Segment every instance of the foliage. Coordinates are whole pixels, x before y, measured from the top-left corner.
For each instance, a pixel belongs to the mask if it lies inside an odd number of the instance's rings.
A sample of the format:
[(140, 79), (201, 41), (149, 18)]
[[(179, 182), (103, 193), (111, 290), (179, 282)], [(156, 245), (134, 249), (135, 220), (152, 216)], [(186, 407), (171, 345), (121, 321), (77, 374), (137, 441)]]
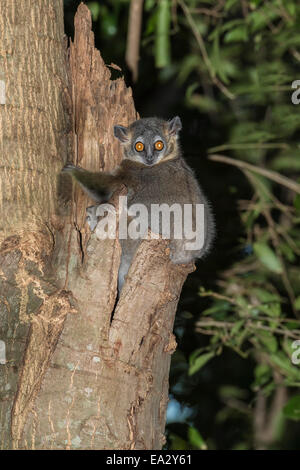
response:
[[(300, 124), (299, 107), (291, 102), (293, 80), (297, 79), (300, 57), (300, 4), (295, 0), (216, 0), (145, 0), (141, 44), (140, 79), (133, 89), (138, 107), (144, 113), (159, 114), (181, 110), (186, 124), (183, 145), (189, 156), (189, 160), (210, 192), (217, 219), (218, 238), (212, 256), (198, 267), (207, 273), (206, 279), (197, 274), (187, 283), (179, 307), (175, 331), (179, 340), (179, 348), (172, 360), (171, 391), (175, 400), (192, 410), (186, 421), (169, 424), (169, 448), (231, 448), (238, 449), (261, 448), (295, 448), (299, 431), (299, 403), (300, 367), (292, 358), (296, 351), (295, 342), (299, 338), (300, 308), (300, 197), (299, 190), (300, 152), (297, 132)], [(113, 35), (116, 42), (114, 50), (100, 46), (107, 58), (121, 64), (125, 53), (125, 38), (129, 1), (90, 2), (90, 6), (104, 45)], [(196, 151), (212, 156), (217, 154), (220, 161), (202, 163), (193, 159)]]

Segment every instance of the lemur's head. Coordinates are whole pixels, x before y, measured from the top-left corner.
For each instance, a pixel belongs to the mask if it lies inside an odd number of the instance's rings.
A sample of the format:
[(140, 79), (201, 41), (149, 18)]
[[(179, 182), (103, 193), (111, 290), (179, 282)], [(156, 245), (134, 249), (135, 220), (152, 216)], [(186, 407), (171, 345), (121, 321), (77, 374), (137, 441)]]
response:
[(170, 121), (165, 121), (156, 117), (152, 118), (146, 118), (135, 121), (128, 127), (118, 125), (114, 126), (114, 135), (120, 140), (124, 147), (124, 158), (144, 164), (146, 166), (152, 166), (161, 162), (178, 157), (178, 134), (182, 127), (180, 118), (177, 116)]

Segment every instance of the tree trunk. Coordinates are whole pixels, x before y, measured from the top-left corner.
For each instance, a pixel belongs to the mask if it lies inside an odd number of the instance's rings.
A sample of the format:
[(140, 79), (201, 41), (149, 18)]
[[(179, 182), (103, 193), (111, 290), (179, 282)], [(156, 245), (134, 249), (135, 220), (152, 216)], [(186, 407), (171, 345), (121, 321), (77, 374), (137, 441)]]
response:
[(6, 345), (6, 362), (0, 365), (0, 440), (2, 449), (159, 449), (163, 446), (170, 356), (177, 345), (172, 331), (177, 303), (183, 283), (192, 266), (174, 266), (169, 260), (167, 242), (163, 240), (145, 240), (141, 245), (129, 271), (120, 299), (116, 304), (117, 282), (120, 248), (118, 240), (98, 240), (95, 231), (91, 233), (85, 221), (85, 208), (92, 203), (77, 187), (71, 194), (68, 177), (57, 177), (61, 168), (68, 159), (90, 170), (111, 170), (121, 161), (121, 150), (112, 132), (114, 123), (126, 125), (137, 118), (130, 89), (126, 88), (123, 78), (111, 82), (110, 74), (94, 44), (89, 10), (81, 3), (75, 18), (75, 37), (67, 56), (63, 33), (63, 0), (14, 0), (0, 0), (1, 80), (5, 82), (5, 104), (0, 104), (1, 160), (0, 173), (1, 195), (0, 300), (0, 338)]

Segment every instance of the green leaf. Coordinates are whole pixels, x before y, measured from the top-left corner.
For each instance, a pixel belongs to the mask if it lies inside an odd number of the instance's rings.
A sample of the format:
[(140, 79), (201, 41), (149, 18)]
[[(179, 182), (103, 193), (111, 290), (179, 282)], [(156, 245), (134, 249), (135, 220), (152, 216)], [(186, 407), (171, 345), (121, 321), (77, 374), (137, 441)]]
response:
[(256, 296), (257, 296), (260, 301), (264, 303), (270, 302), (279, 301), (280, 299), (279, 295), (273, 293), (265, 289), (258, 287), (253, 287), (252, 289), (252, 293)]
[(257, 242), (253, 244), (253, 248), (256, 255), (264, 266), (266, 266), (269, 270), (278, 274), (282, 273), (282, 267), (280, 261), (274, 252), (266, 243), (261, 242)]
[(296, 321), (290, 321), (285, 323), (285, 326), (287, 329), (294, 330), (299, 328), (299, 323)]
[(277, 171), (281, 171), (283, 170), (291, 172), (298, 171), (300, 170), (300, 154), (299, 150), (290, 151), (290, 150), (281, 154), (272, 161), (272, 169), (276, 170)]
[(190, 365), (189, 371), (189, 375), (192, 375), (202, 368), (211, 358), (215, 356), (214, 352), (210, 352), (202, 355), (193, 360), (193, 361)]
[(241, 321), (237, 321), (234, 325), (231, 331), (231, 334), (234, 335), (238, 333), (240, 329), (244, 326), (245, 320), (239, 320)]
[(161, 68), (166, 66), (170, 64), (170, 23), (171, 17), (170, 8), (171, 8), (169, 0), (160, 0), (158, 6), (157, 21), (156, 25), (155, 48), (155, 61), (156, 67)]
[(231, 30), (236, 28), (234, 27), (236, 27), (244, 25), (244, 19), (235, 19), (228, 21), (222, 26), (222, 30), (223, 32)]
[[(212, 307), (209, 308), (203, 311), (202, 314), (206, 316), (209, 315), (219, 312), (224, 313), (222, 312), (226, 312), (231, 309), (231, 304), (226, 300), (217, 300)], [(200, 295), (201, 297), (201, 292)]]
[(296, 5), (293, 0), (289, 2), (285, 1), (286, 5), (285, 5), (288, 11), (293, 18), (296, 14)]
[[(196, 93), (192, 93), (194, 89), (194, 84), (193, 84), (188, 87), (186, 94), (186, 98), (187, 104), (191, 107), (197, 108), (201, 111), (205, 113), (206, 112), (216, 112), (218, 109), (218, 103), (214, 99), (210, 97), (205, 95), (201, 95)], [(197, 86), (198, 88), (198, 84), (196, 84)]]
[(274, 8), (264, 7), (254, 11), (247, 16), (247, 22), (250, 24), (252, 32), (256, 32), (266, 27), (267, 25), (280, 16), (280, 10)]
[(210, 53), (210, 57), (214, 72), (216, 71), (216, 72), (220, 78), (225, 84), (229, 84), (228, 75), (227, 77), (226, 69), (226, 65), (225, 61), (221, 59), (220, 53), (219, 34), (219, 28), (215, 28), (215, 34), (213, 40), (213, 45)]
[(259, 197), (262, 201), (263, 202), (269, 202), (272, 200), (270, 187), (270, 181), (265, 178), (261, 175), (255, 174), (256, 173), (251, 173), (251, 177), (250, 181), (251, 183), (254, 187), (259, 196)]
[(225, 34), (224, 41), (225, 43), (238, 42), (242, 41), (245, 42), (248, 40), (248, 34), (247, 29), (245, 25), (242, 25), (238, 27), (229, 31)]
[(260, 387), (266, 384), (271, 379), (272, 375), (272, 371), (270, 367), (266, 364), (258, 364), (255, 368), (254, 372), (255, 380), (253, 384), (252, 385), (254, 389), (258, 387)]
[(197, 429), (193, 427), (189, 427), (188, 431), (188, 435), (189, 441), (192, 445), (198, 449), (203, 450), (207, 450), (207, 446), (204, 440), (201, 435)]
[(260, 142), (261, 143), (270, 141), (275, 138), (275, 134), (258, 126), (256, 122), (241, 122), (236, 125), (232, 130), (230, 139), (230, 143), (236, 143), (240, 144), (243, 143), (247, 144)]
[[(200, 63), (201, 63), (201, 59), (198, 55), (194, 54), (190, 54), (182, 60), (178, 74), (177, 78), (179, 83), (182, 84), (185, 82), (188, 77), (192, 74), (194, 70), (198, 68)], [(198, 86), (199, 88), (199, 82), (192, 84), (193, 88), (193, 92)]]
[(149, 17), (147, 23), (146, 22), (146, 27), (144, 32), (144, 36), (148, 36), (153, 34), (156, 28), (157, 22), (157, 18), (158, 12), (156, 9)]
[(254, 8), (258, 6), (260, 4), (262, 0), (250, 0), (250, 3), (251, 7), (255, 7)]
[(294, 199), (294, 206), (296, 210), (297, 208), (297, 211), (300, 211), (300, 195), (298, 194), (297, 194)]
[(148, 11), (152, 10), (154, 8), (156, 1), (157, 0), (145, 0), (145, 10)]
[(234, 398), (242, 400), (243, 399), (247, 399), (249, 394), (247, 390), (231, 385), (222, 385), (219, 389), (219, 394), (222, 399)]
[(284, 407), (283, 409), (283, 413), (285, 417), (293, 420), (298, 421), (300, 420), (300, 394), (296, 396), (292, 397)]
[(207, 351), (207, 348), (205, 347), (201, 347), (203, 348), (198, 348), (196, 349), (190, 354), (189, 359), (190, 364), (192, 364), (197, 357), (202, 353), (205, 351)]
[(225, 6), (224, 7), (226, 11), (227, 9), (227, 11), (231, 9), (234, 6), (239, 3), (239, 0), (228, 0), (225, 2)]
[(269, 356), (270, 360), (275, 366), (279, 367), (282, 373), (291, 381), (291, 380), (298, 381), (300, 380), (300, 371), (298, 366), (292, 364), (291, 359), (291, 357), (288, 357), (283, 351), (279, 351), (275, 354), (272, 354)]
[(253, 224), (257, 218), (260, 214), (260, 210), (256, 209), (248, 212), (246, 216), (247, 217), (245, 221), (245, 225), (247, 229), (251, 228), (253, 225)]
[(262, 343), (264, 344), (269, 352), (274, 353), (277, 351), (277, 341), (275, 337), (276, 336), (273, 336), (271, 332), (265, 331), (259, 331), (258, 333), (257, 331), (257, 336), (261, 342)]
[(276, 318), (280, 317), (281, 311), (281, 306), (279, 302), (269, 302), (271, 303), (259, 305), (258, 307), (259, 311), (260, 311), (272, 317), (274, 317)]
[(295, 299), (294, 306), (296, 310), (300, 310), (300, 296), (299, 296)]
[[(245, 341), (250, 335), (250, 331), (246, 328), (242, 330), (235, 336), (234, 341), (234, 343), (239, 347), (243, 346), (242, 345)], [(246, 356), (248, 354), (240, 351), (239, 351), (239, 354)], [(236, 352), (238, 352), (237, 349)]]
[(189, 443), (177, 435), (173, 433), (171, 433), (169, 437), (169, 438), (171, 442), (170, 449), (173, 450), (188, 450), (189, 448)]
[(292, 263), (295, 261), (296, 257), (296, 256), (293, 250), (289, 244), (284, 242), (280, 244), (279, 248), (284, 257), (290, 262)]

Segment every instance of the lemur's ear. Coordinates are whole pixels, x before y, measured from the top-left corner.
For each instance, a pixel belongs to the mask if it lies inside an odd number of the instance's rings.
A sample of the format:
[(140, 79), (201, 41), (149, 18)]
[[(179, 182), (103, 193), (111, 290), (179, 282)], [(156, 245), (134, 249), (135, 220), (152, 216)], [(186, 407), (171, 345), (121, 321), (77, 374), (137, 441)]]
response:
[(119, 139), (122, 143), (128, 142), (129, 140), (128, 132), (128, 128), (125, 127), (120, 125), (116, 125), (115, 127), (114, 125), (114, 136)]
[(169, 134), (172, 135), (177, 135), (182, 128), (182, 125), (181, 120), (178, 115), (172, 119), (172, 120), (168, 122), (168, 126)]

